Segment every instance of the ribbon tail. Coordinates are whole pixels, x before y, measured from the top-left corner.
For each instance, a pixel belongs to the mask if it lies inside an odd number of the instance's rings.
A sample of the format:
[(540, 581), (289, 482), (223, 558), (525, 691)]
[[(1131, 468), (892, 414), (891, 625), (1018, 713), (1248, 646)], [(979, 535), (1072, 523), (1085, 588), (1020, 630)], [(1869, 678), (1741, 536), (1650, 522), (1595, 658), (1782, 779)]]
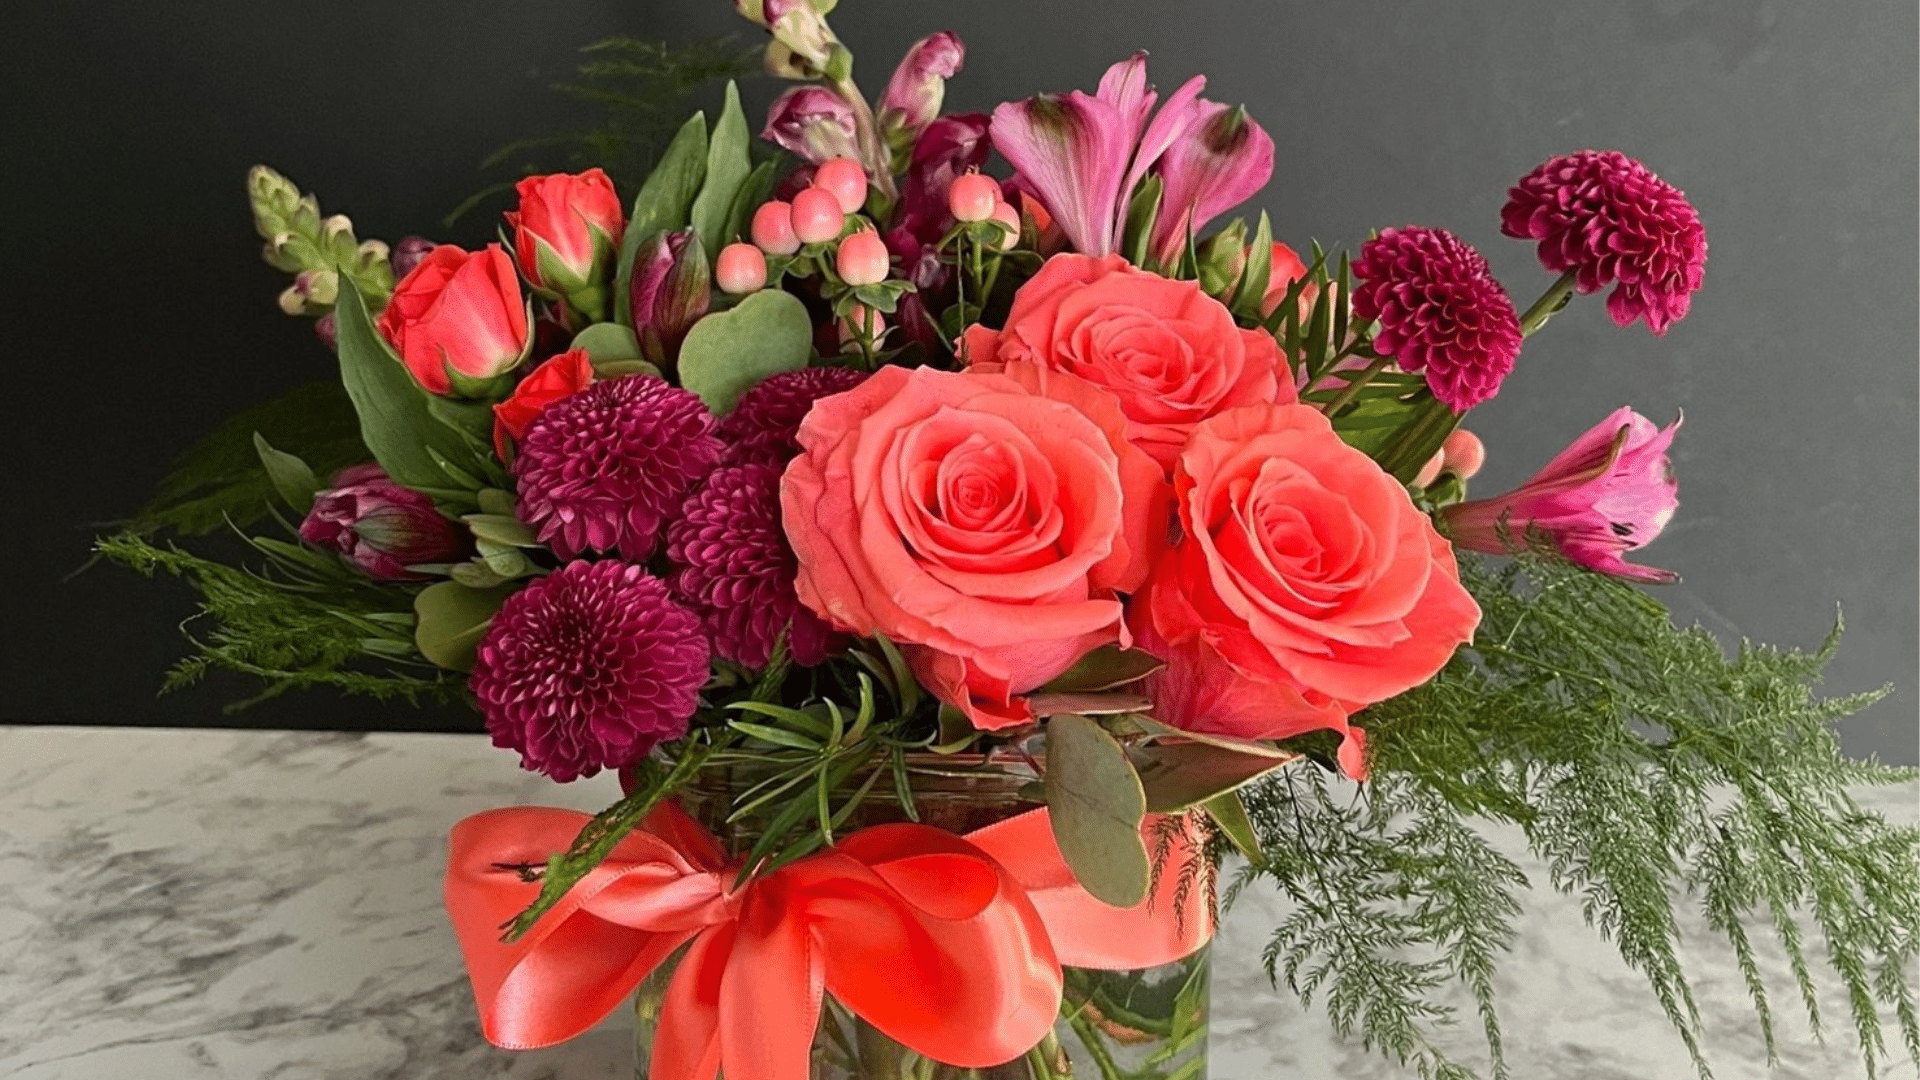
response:
[(806, 919), (762, 907), (763, 918), (745, 917), (719, 994), (720, 1054), (723, 1076), (768, 1080), (809, 1080), (811, 1074), (811, 1047), (819, 1021), (824, 989), (823, 964), (814, 951)]
[(713, 1080), (719, 1073), (721, 1061), (720, 1021), (722, 988), (736, 934), (734, 923), (716, 927), (694, 939), (671, 979), (656, 1026), (648, 1076), (652, 1080)]

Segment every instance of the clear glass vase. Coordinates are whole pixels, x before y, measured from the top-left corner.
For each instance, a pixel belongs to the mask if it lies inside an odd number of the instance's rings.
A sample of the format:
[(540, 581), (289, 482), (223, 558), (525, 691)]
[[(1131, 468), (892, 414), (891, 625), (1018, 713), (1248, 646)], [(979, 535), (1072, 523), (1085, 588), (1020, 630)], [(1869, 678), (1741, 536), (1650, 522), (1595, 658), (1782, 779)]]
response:
[[(930, 1060), (892, 1040), (828, 997), (812, 1044), (810, 1080), (1158, 1080), (1204, 1080), (1207, 1074), (1210, 950), (1210, 945), (1177, 962), (1129, 972), (1067, 968), (1061, 1014), (1047, 1038), (1017, 1059), (989, 1068), (963, 1068)], [(909, 765), (913, 802), (921, 822), (962, 834), (1037, 807), (1037, 777), (1024, 763), (930, 756)], [(679, 797), (683, 807), (735, 853), (747, 850), (764, 826), (764, 816), (726, 822), (736, 794), (760, 779), (751, 767), (710, 767)], [(656, 1023), (678, 958), (657, 968), (636, 992), (637, 1078), (647, 1080)], [(853, 824), (864, 826), (908, 819), (906, 812), (883, 783), (861, 804)]]

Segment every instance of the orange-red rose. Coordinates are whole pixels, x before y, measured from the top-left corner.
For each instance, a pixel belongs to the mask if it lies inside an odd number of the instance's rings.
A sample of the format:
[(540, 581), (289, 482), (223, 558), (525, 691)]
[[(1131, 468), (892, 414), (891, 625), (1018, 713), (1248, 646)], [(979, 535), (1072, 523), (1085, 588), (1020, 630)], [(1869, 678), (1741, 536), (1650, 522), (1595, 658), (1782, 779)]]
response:
[(519, 382), (508, 399), (494, 406), (495, 421), (494, 440), (496, 451), (502, 461), (508, 460), (510, 443), (524, 436), (527, 428), (549, 404), (584, 389), (591, 384), (594, 374), (590, 356), (585, 349), (574, 349), (554, 356), (544, 361)]
[(453, 391), (451, 372), (477, 381), (501, 376), (521, 362), (529, 342), (526, 307), (511, 260), (497, 243), (471, 254), (452, 244), (437, 245), (398, 285), (377, 326), (380, 333), (392, 345), (417, 382), (431, 393), (445, 395)]
[(1033, 718), (1021, 695), (1059, 674), (1090, 649), (1123, 637), (1121, 592), (1138, 588), (1165, 541), (1165, 482), (1159, 466), (1125, 439), (1125, 420), (1111, 396), (1077, 379), (1055, 378), (1044, 397), (1009, 377), (888, 366), (854, 389), (817, 401), (798, 432), (802, 453), (789, 465), (782, 482), (783, 521), (799, 563), (797, 594), (808, 606), (841, 629), (900, 642), (923, 683), (986, 729), (1010, 726)]
[(612, 266), (612, 256), (619, 246), (625, 221), (621, 204), (610, 178), (600, 169), (593, 168), (579, 174), (556, 174), (523, 178), (515, 187), (519, 198), (518, 210), (503, 215), (514, 232), (514, 246), (521, 270), (532, 285), (558, 295), (572, 295), (593, 286)]
[(1182, 537), (1155, 572), (1136, 620), (1151, 620), (1139, 636), (1164, 642), (1171, 666), (1156, 679), (1167, 723), (1261, 739), (1329, 726), (1344, 731), (1346, 713), (1421, 685), (1470, 637), (1480, 618), (1477, 605), (1459, 581), (1453, 552), (1394, 479), (1363, 453), (1341, 442), (1322, 413), (1301, 404), (1237, 408), (1200, 425), (1179, 460), (1174, 480)]
[(1172, 280), (1134, 268), (1117, 255), (1098, 257), (1064, 253), (1053, 257), (1017, 292), (1003, 330), (972, 326), (963, 337), (962, 357), (985, 372), (1031, 369), (1044, 375), (1057, 372), (1078, 376), (1114, 394), (1128, 420), (1128, 436), (1169, 471), (1196, 424), (1223, 411), (1242, 405), (1296, 400), (1294, 386), (1275, 340), (1263, 331), (1240, 329), (1225, 305), (1203, 293), (1197, 282)]

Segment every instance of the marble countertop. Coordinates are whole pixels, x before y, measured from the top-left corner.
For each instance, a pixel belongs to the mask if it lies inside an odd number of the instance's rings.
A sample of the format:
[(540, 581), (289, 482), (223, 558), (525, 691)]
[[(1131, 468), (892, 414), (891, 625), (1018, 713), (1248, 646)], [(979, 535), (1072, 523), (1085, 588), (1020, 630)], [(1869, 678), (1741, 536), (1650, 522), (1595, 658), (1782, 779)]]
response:
[[(439, 902), (447, 828), (465, 814), (525, 802), (597, 809), (617, 795), (609, 778), (563, 787), (524, 773), (480, 736), (0, 727), (0, 1075), (17, 1080), (179, 1080), (226, 1077), (290, 1080), (446, 1080), (632, 1077), (632, 1034), (622, 1013), (570, 1045), (523, 1054), (494, 1050), (481, 1040), (459, 955)], [(1515, 1076), (1583, 1080), (1689, 1080), (1695, 1073), (1637, 973), (1579, 919), (1577, 900), (1536, 892), (1517, 946), (1499, 974), (1508, 1059)], [(1270, 986), (1257, 958), (1280, 901), (1257, 891), (1227, 916), (1216, 953), (1212, 1069), (1214, 1080), (1411, 1077), (1410, 1072), (1334, 1035), (1324, 1017)], [(1688, 967), (1699, 993), (1709, 1057), (1721, 1079), (1834, 1080), (1864, 1076), (1839, 994), (1822, 1003), (1832, 1029), (1825, 1048), (1812, 1040), (1777, 952), (1769, 953), (1782, 1043), (1780, 1063), (1768, 1069), (1750, 1006), (1728, 950), (1695, 916), (1682, 921)], [(1863, 803), (1899, 821), (1915, 822), (1920, 786), (1865, 792)], [(1477, 1062), (1477, 1026), (1468, 1020), (1450, 1041)], [(1915, 1080), (1916, 1064), (1902, 1054), (1880, 1074), (1890, 1080)], [(1537, 881), (1544, 876), (1516, 841), (1506, 845)]]

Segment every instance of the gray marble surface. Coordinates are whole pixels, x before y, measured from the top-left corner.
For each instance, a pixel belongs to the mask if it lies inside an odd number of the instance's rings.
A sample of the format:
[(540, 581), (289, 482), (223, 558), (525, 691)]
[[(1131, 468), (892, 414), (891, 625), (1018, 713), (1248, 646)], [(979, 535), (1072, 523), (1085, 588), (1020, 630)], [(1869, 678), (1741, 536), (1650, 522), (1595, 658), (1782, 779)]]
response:
[[(290, 1080), (448, 1080), (631, 1077), (631, 1035), (621, 1014), (566, 1047), (517, 1055), (482, 1042), (460, 960), (439, 903), (447, 827), (474, 811), (523, 801), (595, 809), (615, 796), (608, 778), (562, 788), (523, 773), (479, 736), (0, 727), (0, 1075), (15, 1080), (179, 1080), (226, 1077)], [(1522, 939), (1501, 970), (1502, 1013), (1514, 1076), (1576, 1080), (1684, 1080), (1695, 1075), (1638, 976), (1580, 921), (1576, 901), (1537, 893), (1525, 916)], [(1332, 1034), (1325, 1019), (1269, 985), (1257, 957), (1278, 902), (1261, 892), (1230, 913), (1217, 948), (1212, 1076), (1218, 1080), (1402, 1077), (1411, 1074)], [(1768, 954), (1781, 1007), (1782, 1061), (1769, 1070), (1740, 981), (1725, 947), (1693, 917), (1681, 923), (1718, 1077), (1835, 1080), (1862, 1076), (1841, 999), (1830, 993), (1823, 1012), (1837, 1025), (1826, 1048), (1812, 1042), (1777, 954)], [(1913, 823), (1920, 790), (1912, 786), (1867, 793), (1869, 807)], [(1915, 1063), (1901, 1055), (1882, 1076), (1915, 1080)], [(1452, 1041), (1473, 1056), (1475, 1032), (1466, 1027)]]

